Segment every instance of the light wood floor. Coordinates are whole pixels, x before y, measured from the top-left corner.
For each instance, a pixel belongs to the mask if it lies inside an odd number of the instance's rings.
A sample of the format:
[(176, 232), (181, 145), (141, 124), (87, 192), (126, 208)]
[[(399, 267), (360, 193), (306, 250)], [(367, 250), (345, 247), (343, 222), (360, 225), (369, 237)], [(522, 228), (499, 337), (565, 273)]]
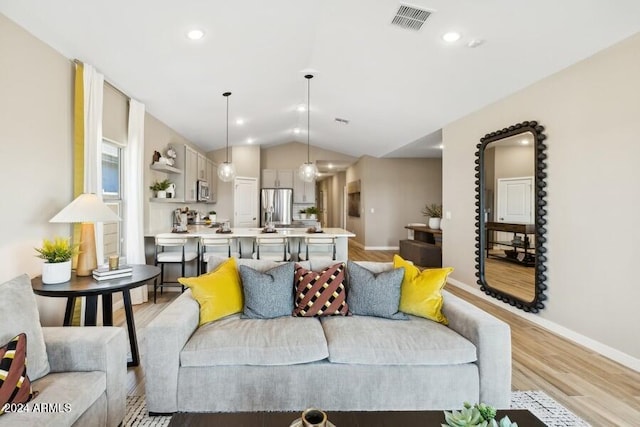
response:
[[(513, 361), (512, 386), (514, 390), (542, 390), (573, 412), (594, 426), (640, 426), (640, 374), (587, 349), (560, 337), (512, 313), (452, 285), (446, 285), (448, 290), (510, 324), (512, 333), (512, 355)], [(178, 293), (166, 292), (155, 305), (151, 302), (134, 307), (137, 329), (141, 329), (163, 309)], [(349, 258), (354, 260), (391, 261), (394, 251), (364, 251), (356, 245), (349, 244)], [(144, 395), (144, 373), (142, 367), (128, 369), (128, 395)], [(124, 314), (119, 309), (114, 316), (115, 324), (124, 324)]]

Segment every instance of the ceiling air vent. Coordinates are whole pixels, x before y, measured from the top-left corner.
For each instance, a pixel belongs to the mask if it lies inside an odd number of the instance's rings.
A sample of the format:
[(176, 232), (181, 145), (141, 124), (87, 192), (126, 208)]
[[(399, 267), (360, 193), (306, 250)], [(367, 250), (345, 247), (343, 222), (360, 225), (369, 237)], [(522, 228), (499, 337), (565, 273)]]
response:
[(420, 30), (426, 19), (430, 16), (432, 12), (412, 6), (401, 4), (395, 16), (392, 21), (392, 25), (396, 25), (403, 28), (416, 31)]

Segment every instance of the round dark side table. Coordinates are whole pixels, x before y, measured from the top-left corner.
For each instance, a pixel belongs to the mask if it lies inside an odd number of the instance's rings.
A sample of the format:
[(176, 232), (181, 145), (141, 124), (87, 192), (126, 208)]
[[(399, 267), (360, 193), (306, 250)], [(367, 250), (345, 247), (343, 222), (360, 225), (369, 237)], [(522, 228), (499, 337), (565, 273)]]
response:
[(84, 326), (97, 326), (97, 308), (98, 296), (102, 296), (103, 326), (113, 326), (113, 293), (122, 292), (132, 358), (132, 361), (127, 363), (128, 366), (139, 366), (139, 354), (130, 293), (131, 289), (141, 286), (152, 280), (156, 279), (160, 274), (160, 267), (145, 265), (132, 265), (133, 270), (131, 276), (100, 281), (95, 280), (92, 276), (76, 276), (75, 272), (72, 272), (71, 279), (67, 282), (56, 284), (43, 284), (40, 275), (32, 279), (32, 286), (34, 293), (38, 295), (52, 297), (67, 298), (64, 320), (63, 326), (71, 326), (72, 317), (74, 312), (76, 297), (86, 297), (85, 316)]

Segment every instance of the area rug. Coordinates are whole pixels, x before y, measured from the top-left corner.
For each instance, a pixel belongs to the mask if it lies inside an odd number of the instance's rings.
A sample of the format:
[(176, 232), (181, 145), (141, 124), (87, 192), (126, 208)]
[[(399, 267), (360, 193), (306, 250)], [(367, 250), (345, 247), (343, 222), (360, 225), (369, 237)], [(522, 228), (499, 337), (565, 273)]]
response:
[[(589, 427), (589, 425), (567, 409), (543, 392), (539, 391), (518, 391), (512, 392), (511, 401), (511, 409), (527, 409), (535, 415), (549, 427)], [(124, 425), (128, 427), (163, 427), (168, 426), (171, 416), (163, 416), (149, 417), (147, 412), (145, 399), (144, 396), (127, 396), (127, 410), (124, 422)]]

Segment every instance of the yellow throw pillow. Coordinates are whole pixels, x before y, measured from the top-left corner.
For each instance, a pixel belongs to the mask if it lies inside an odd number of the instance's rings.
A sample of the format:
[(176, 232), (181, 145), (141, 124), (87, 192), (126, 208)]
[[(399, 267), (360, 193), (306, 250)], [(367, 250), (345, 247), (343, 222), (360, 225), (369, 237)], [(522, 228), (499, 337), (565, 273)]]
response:
[(443, 298), (440, 290), (445, 286), (448, 275), (453, 271), (453, 268), (446, 268), (426, 269), (422, 271), (416, 266), (397, 255), (394, 255), (393, 262), (394, 268), (405, 267), (404, 277), (401, 288), (401, 294), (399, 310), (406, 313), (426, 318), (447, 325), (448, 321), (441, 311), (443, 303)]
[(243, 296), (240, 277), (234, 257), (222, 263), (215, 269), (209, 273), (197, 277), (179, 278), (178, 281), (191, 289), (194, 299), (196, 299), (200, 306), (200, 315), (199, 326), (235, 313), (242, 312), (243, 308)]

